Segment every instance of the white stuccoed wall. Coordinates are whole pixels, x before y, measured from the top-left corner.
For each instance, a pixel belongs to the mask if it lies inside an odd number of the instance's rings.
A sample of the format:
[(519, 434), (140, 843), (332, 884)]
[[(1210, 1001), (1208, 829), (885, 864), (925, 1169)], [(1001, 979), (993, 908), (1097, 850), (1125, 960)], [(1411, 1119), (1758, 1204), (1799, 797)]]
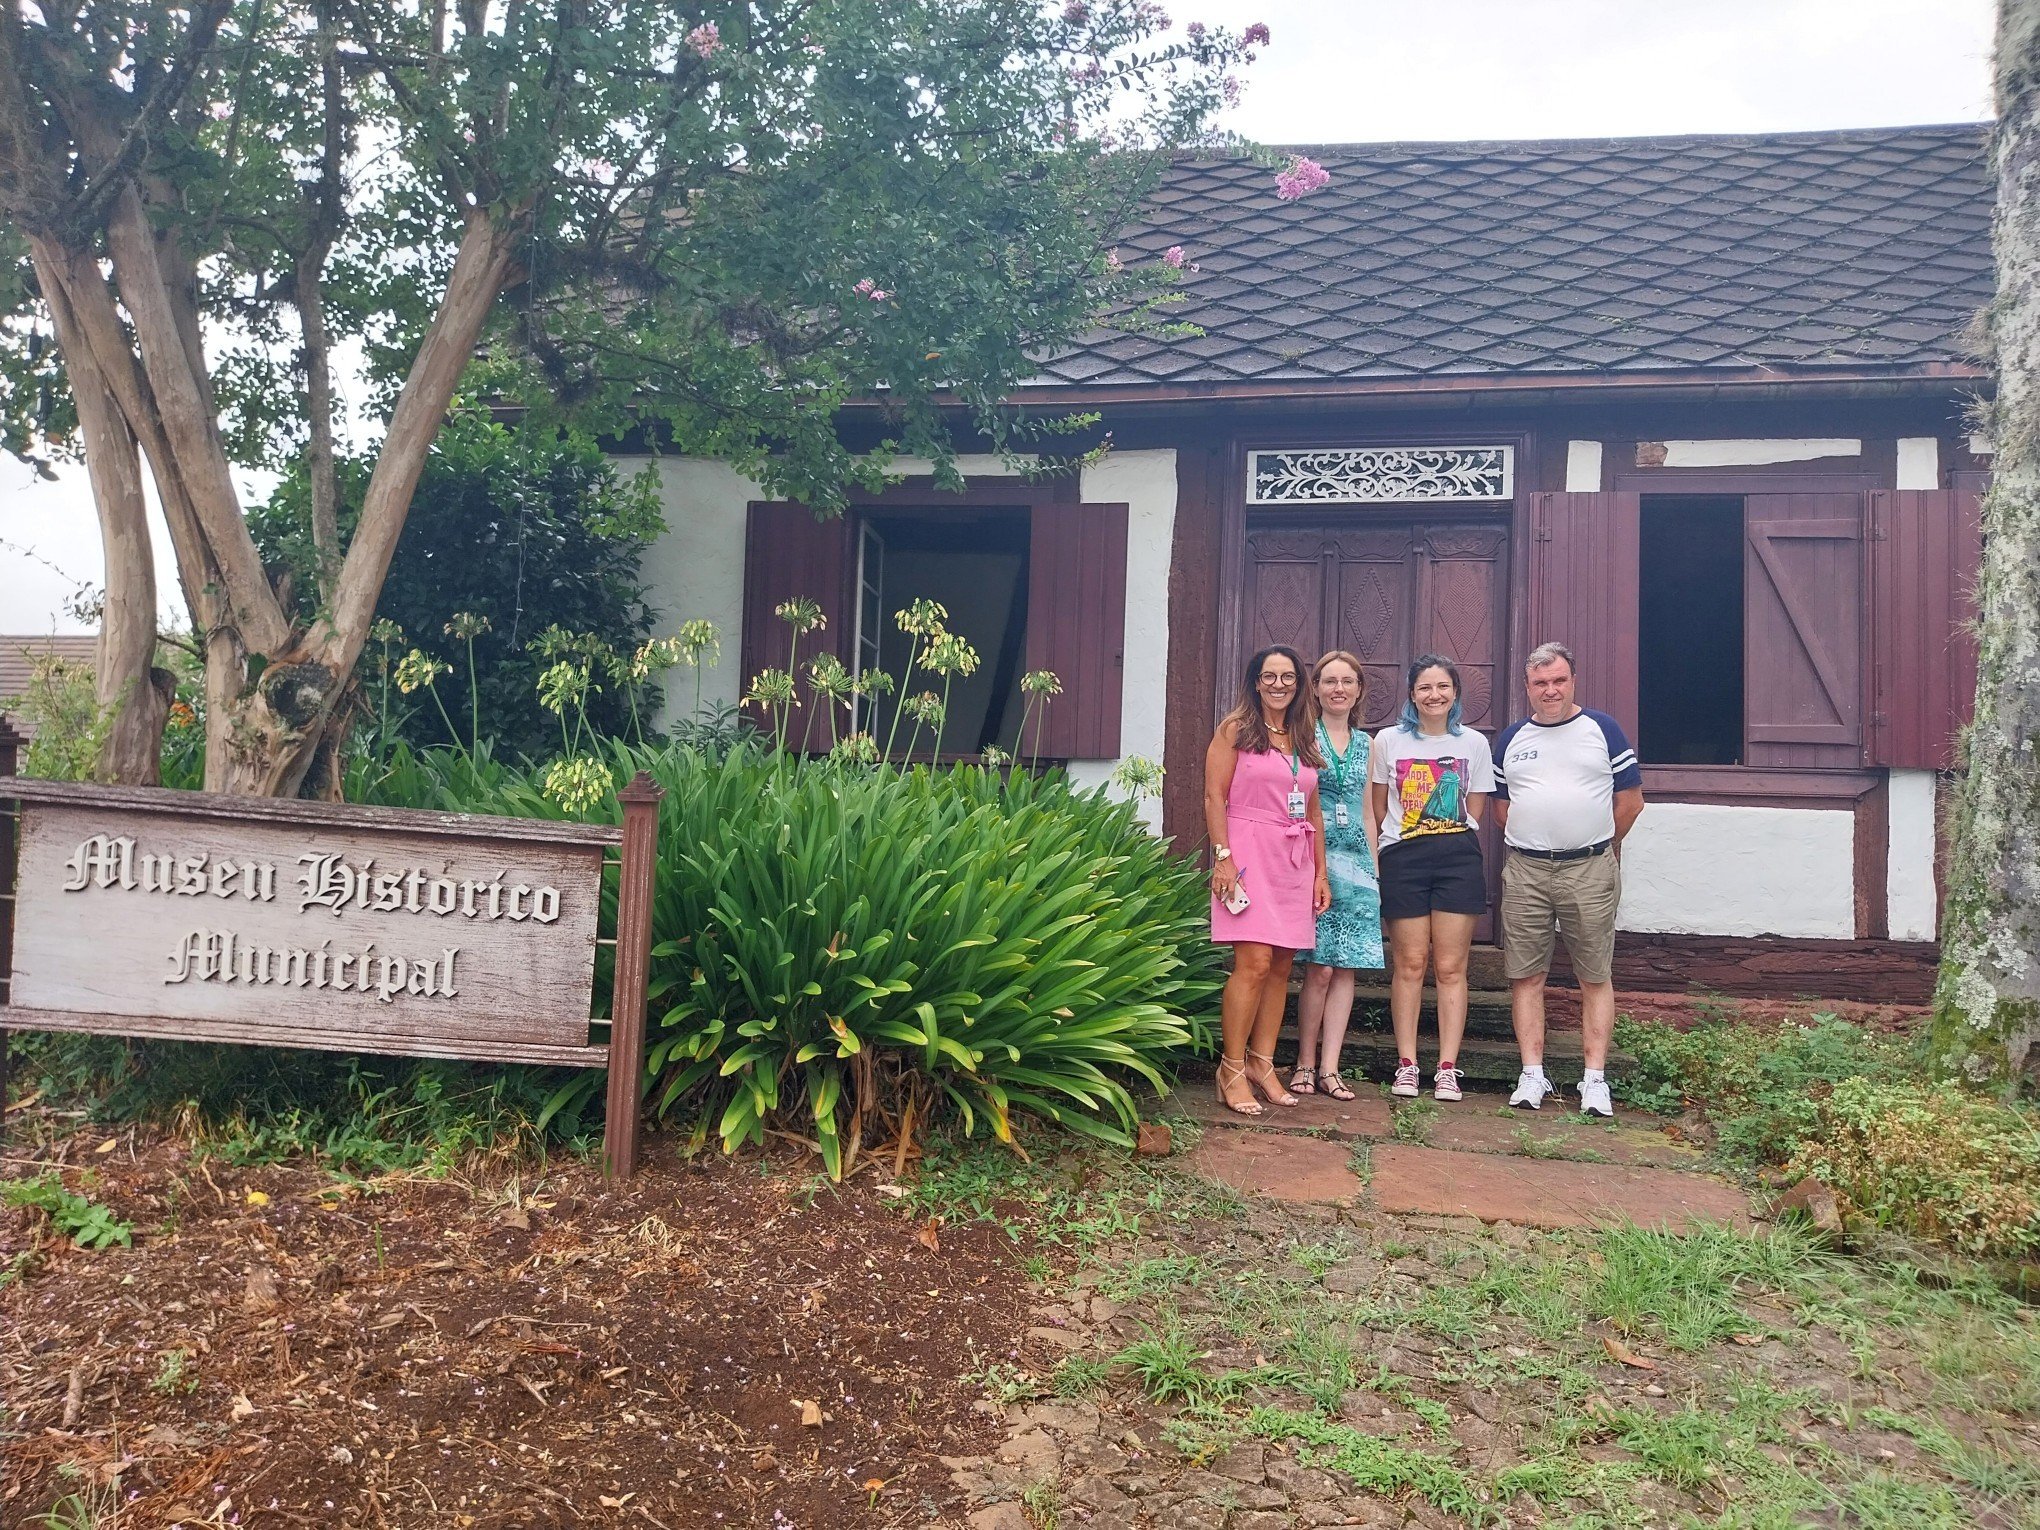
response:
[[(683, 621), (707, 617), (722, 633), (718, 663), (702, 673), (701, 695), (704, 704), (733, 705), (741, 694), (742, 600), (747, 504), (764, 496), (759, 486), (720, 461), (662, 457), (655, 463), (667, 531), (645, 551), (641, 564), (657, 635), (672, 635)], [(694, 700), (694, 673), (682, 666), (666, 673), (668, 715), (685, 712)]]
[(1888, 924), (1890, 937), (1897, 940), (1931, 940), (1937, 937), (1938, 907), (1934, 874), (1936, 839), (1936, 773), (1929, 770), (1894, 769), (1890, 773), (1888, 795), (1889, 837), (1887, 867)]
[(1623, 845), (1623, 891), (1618, 928), (1636, 932), (1847, 939), (1854, 937), (1854, 816), (1847, 811), (1650, 803)]
[[(703, 616), (715, 622), (724, 637), (718, 664), (703, 674), (702, 701), (732, 704), (741, 693), (740, 655), (747, 505), (765, 496), (759, 486), (721, 462), (667, 458), (656, 462), (667, 532), (646, 551), (641, 568), (656, 617), (654, 632), (671, 633), (685, 620)], [(1168, 645), (1168, 588), (1177, 492), (1175, 450), (1116, 452), (1083, 472), (1082, 495), (1087, 503), (1127, 503), (1129, 510), (1126, 618), (1121, 755), (1141, 754), (1160, 764), (1164, 755)], [(1015, 476), (1019, 469), (991, 455), (959, 458), (960, 471), (973, 478)], [(693, 674), (682, 667), (668, 673), (668, 711), (692, 704)], [(1104, 783), (1121, 761), (1072, 761), (1071, 776), (1086, 784)], [(904, 457), (893, 466), (908, 477), (928, 472), (929, 463)], [(1143, 803), (1143, 818), (1159, 832), (1161, 803)]]

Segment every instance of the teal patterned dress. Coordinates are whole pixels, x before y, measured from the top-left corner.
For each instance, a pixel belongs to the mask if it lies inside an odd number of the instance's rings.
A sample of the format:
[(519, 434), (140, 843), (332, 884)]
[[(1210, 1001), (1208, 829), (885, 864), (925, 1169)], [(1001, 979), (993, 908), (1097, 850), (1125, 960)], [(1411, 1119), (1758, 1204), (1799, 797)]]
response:
[[(1378, 882), (1363, 829), (1370, 742), (1367, 732), (1354, 726), (1344, 758), (1335, 753), (1322, 722), (1317, 729), (1318, 745), (1327, 767), (1319, 773), (1319, 792), (1324, 818), (1325, 852), (1333, 904), (1316, 922), (1316, 946), (1303, 957), (1311, 963), (1342, 968), (1381, 968), (1385, 965)], [(1343, 804), (1345, 823), (1338, 822)]]

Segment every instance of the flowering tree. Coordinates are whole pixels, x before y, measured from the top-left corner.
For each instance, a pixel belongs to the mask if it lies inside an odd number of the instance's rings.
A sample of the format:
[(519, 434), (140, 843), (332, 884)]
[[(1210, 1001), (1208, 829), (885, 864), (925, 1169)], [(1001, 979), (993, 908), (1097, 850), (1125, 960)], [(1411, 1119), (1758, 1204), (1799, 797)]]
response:
[[(728, 457), (773, 488), (826, 507), (879, 478), (895, 449), (950, 462), (943, 407), (964, 407), (1000, 443), (1032, 427), (995, 407), (1040, 350), (1065, 342), (1110, 311), (1141, 323), (1173, 273), (1120, 271), (1108, 250), (1168, 153), (1201, 137), (1263, 29), (1177, 31), (1151, 0), (604, 0), (411, 4), (404, 0), (11, 0), (0, 8), (0, 352), (0, 439), (25, 456), (83, 453), (108, 549), (102, 695), (115, 715), (106, 773), (145, 780), (160, 738), (162, 698), (148, 683), (156, 599), (143, 506), (145, 468), (168, 519), (181, 585), (205, 649), (208, 787), (292, 794), (336, 723), (433, 436), (461, 389), (603, 431), (635, 430), (679, 452)], [(248, 534), (230, 468), (303, 462), (318, 594), (307, 619), (279, 592)], [(351, 535), (338, 512), (335, 352), (345, 345), (368, 357), (375, 459)], [(878, 451), (852, 456), (835, 430), (839, 405), (882, 398)]]

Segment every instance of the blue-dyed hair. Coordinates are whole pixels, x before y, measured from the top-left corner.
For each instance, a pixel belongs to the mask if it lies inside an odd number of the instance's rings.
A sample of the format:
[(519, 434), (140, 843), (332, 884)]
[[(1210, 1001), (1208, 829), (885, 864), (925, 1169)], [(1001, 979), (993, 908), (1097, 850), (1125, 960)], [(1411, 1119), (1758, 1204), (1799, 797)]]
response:
[(1414, 688), (1422, 673), (1431, 669), (1442, 669), (1450, 678), (1454, 691), (1454, 699), (1447, 717), (1447, 731), (1455, 736), (1461, 732), (1463, 711), (1461, 697), (1462, 686), (1459, 672), (1453, 660), (1437, 654), (1422, 654), (1411, 662), (1406, 673), (1406, 699), (1397, 725), (1412, 736), (1420, 732), (1420, 717), (1413, 699)]

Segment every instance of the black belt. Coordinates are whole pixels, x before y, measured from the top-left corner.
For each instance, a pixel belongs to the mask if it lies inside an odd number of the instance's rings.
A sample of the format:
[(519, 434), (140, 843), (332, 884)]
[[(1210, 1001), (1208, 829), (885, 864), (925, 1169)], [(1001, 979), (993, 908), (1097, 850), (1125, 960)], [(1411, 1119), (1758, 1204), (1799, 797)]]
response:
[(1576, 849), (1558, 850), (1531, 849), (1509, 845), (1509, 849), (1513, 853), (1549, 862), (1571, 862), (1598, 856), (1611, 849), (1613, 840), (1606, 840), (1590, 846)]

